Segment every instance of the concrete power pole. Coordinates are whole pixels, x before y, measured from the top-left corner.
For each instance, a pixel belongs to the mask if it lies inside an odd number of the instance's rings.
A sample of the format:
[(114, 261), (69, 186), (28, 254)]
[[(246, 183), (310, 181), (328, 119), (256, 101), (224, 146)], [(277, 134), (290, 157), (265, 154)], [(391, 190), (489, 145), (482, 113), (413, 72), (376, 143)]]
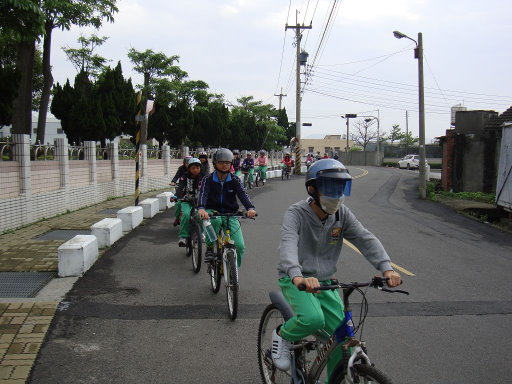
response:
[(287, 96), (287, 95), (282, 93), (282, 87), (281, 89), (281, 93), (279, 94), (275, 94), (273, 95), (279, 97), (279, 110), (281, 110), (282, 104), (282, 98)]
[(301, 159), (302, 155), (301, 150), (300, 136), (301, 124), (300, 112), (301, 100), (301, 92), (300, 69), (301, 62), (300, 59), (300, 46), (302, 35), (302, 29), (310, 29), (312, 28), (311, 24), (310, 26), (300, 25), (298, 21), (298, 12), (297, 10), (296, 19), (296, 26), (290, 26), (286, 25), (285, 30), (291, 29), (295, 29), (296, 35), (296, 136), (295, 159), (295, 166), (294, 173), (300, 175), (301, 173)]

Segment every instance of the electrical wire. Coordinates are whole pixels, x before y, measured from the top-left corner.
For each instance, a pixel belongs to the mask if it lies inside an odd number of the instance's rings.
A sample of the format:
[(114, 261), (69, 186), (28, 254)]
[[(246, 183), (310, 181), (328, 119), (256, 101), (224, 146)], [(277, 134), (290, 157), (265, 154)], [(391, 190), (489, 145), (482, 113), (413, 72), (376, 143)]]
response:
[[(344, 72), (321, 68), (323, 69), (317, 69), (317, 71), (324, 71), (320, 73), (327, 74), (333, 76), (337, 75), (331, 75), (330, 72), (341, 75), (339, 77), (343, 78), (343, 76), (348, 77), (354, 77), (360, 79), (371, 80), (367, 83), (374, 84), (377, 82), (391, 84), (412, 88), (417, 88), (416, 85), (407, 84), (398, 82), (390, 81), (368, 77), (362, 76), (357, 76)], [(501, 98), (509, 100), (512, 98), (512, 96), (498, 95), (494, 95), (478, 93), (464, 91), (452, 90), (445, 89), (444, 92), (446, 93), (450, 93), (466, 95), (472, 95), (488, 97), (495, 98)], [(425, 89), (435, 90), (437, 88), (425, 87)], [(389, 85), (388, 87), (400, 88), (404, 89), (405, 88), (394, 86)], [(489, 99), (492, 100), (498, 100), (496, 99)], [(357, 81), (363, 81), (359, 80)]]
[[(356, 90), (365, 91), (369, 89), (375, 90), (384, 93), (392, 93), (392, 97), (396, 96), (397, 94), (417, 97), (417, 85), (403, 86), (397, 86), (366, 81), (357, 79), (352, 76), (347, 80), (347, 76), (336, 76), (326, 72), (319, 71), (315, 76), (315, 85), (322, 84), (332, 87), (336, 85), (341, 86), (343, 90), (355, 88), (347, 87), (347, 85), (356, 87)], [(503, 100), (481, 99), (470, 97), (465, 97), (465, 100), (475, 104), (487, 104), (491, 105), (502, 104), (508, 104), (508, 100)], [(424, 96), (428, 99), (443, 99), (447, 101), (446, 95), (442, 92), (439, 94), (437, 89), (433, 88), (428, 88)], [(454, 103), (458, 102), (460, 95), (447, 95), (452, 99)], [(327, 83), (320, 81), (325, 80), (329, 82)]]
[[(278, 79), (276, 87), (276, 91), (277, 89), (278, 91), (280, 82), (282, 67), (283, 61), (285, 48), (286, 38), (286, 30), (285, 28), (284, 34), (282, 51), (281, 60), (279, 71)], [(289, 6), (287, 16), (287, 22), (288, 24), (289, 15), (291, 7), (291, 0), (289, 2)]]

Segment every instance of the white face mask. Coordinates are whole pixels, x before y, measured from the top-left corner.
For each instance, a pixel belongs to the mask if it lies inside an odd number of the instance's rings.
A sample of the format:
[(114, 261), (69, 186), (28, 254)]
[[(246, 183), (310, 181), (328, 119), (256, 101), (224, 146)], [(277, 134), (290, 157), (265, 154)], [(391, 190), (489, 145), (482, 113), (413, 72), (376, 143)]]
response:
[(337, 212), (340, 208), (343, 203), (344, 199), (344, 196), (343, 196), (339, 198), (333, 198), (321, 195), (319, 198), (320, 205), (323, 210), (327, 213), (329, 214), (333, 214)]

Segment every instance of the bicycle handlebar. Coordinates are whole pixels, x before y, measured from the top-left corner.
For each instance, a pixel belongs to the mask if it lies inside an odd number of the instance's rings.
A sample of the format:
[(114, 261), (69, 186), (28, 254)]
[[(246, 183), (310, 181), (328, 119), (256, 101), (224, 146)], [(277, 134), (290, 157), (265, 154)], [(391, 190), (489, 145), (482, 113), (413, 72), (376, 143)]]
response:
[[(256, 219), (247, 217), (247, 212), (239, 211), (238, 212), (232, 213), (224, 213), (214, 212), (210, 215), (209, 216), (210, 218), (223, 217), (234, 217), (246, 219), (251, 219), (255, 220)], [(255, 215), (258, 216), (258, 214)]]
[[(356, 282), (348, 283), (342, 283), (337, 281), (333, 279), (333, 284), (328, 284), (322, 285), (314, 290), (317, 291), (329, 290), (340, 289), (352, 289), (366, 287), (370, 287), (378, 289), (385, 292), (394, 293), (400, 293), (404, 294), (409, 295), (409, 292), (402, 290), (390, 289), (384, 287), (384, 283), (390, 279), (388, 278), (378, 276), (374, 276), (370, 282), (360, 283)], [(306, 291), (306, 284), (300, 284), (297, 288), (301, 291)]]

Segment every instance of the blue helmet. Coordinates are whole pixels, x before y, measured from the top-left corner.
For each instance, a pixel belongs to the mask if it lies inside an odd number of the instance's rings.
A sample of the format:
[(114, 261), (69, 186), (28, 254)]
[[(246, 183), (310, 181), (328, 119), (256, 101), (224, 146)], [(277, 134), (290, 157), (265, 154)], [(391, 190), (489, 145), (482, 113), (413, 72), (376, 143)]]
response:
[(313, 185), (323, 195), (333, 198), (339, 198), (343, 196), (350, 196), (352, 178), (348, 171), (342, 163), (333, 159), (321, 159), (312, 164), (308, 170), (306, 176), (306, 187)]

